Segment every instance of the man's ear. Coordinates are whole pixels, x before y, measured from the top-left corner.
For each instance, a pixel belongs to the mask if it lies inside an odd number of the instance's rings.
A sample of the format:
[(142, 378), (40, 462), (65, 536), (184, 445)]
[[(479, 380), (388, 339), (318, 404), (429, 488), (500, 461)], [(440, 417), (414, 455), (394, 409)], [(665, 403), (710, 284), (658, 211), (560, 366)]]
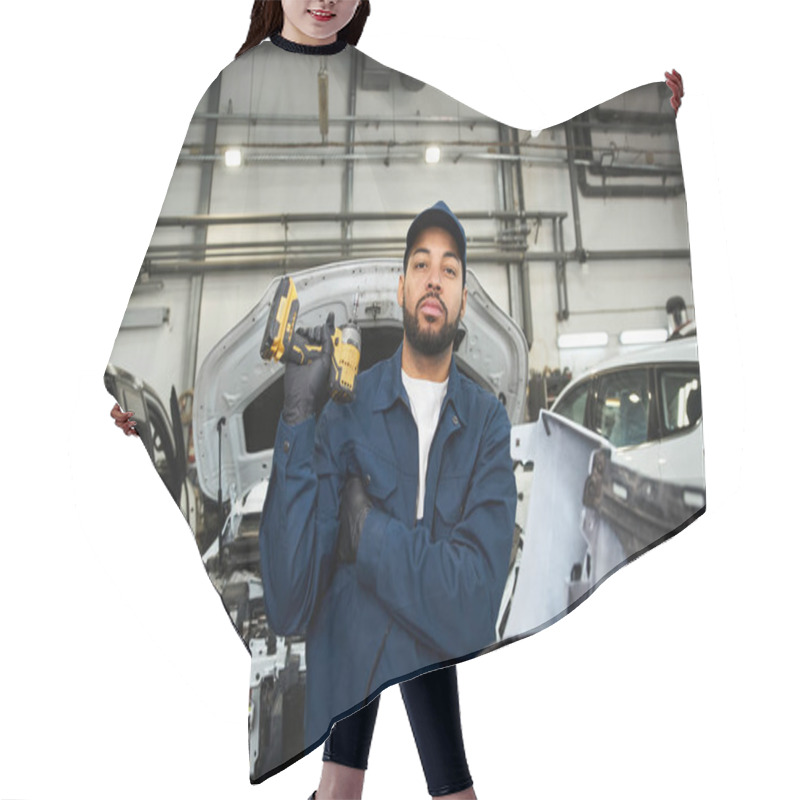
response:
[(462, 298), (461, 309), (459, 319), (463, 319), (465, 313), (467, 300), (467, 288), (466, 285), (463, 289)]
[(399, 278), (397, 294), (397, 299), (398, 305), (402, 308), (404, 305), (403, 299), (404, 279), (404, 275), (400, 274)]

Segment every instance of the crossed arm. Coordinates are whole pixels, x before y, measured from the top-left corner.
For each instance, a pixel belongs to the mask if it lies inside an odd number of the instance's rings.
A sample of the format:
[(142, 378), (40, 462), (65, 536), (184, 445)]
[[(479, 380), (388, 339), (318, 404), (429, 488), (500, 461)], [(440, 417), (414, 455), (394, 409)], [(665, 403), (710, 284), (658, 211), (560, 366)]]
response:
[(494, 641), (496, 620), (507, 573), (512, 542), (517, 496), (509, 449), (510, 426), (503, 410), (498, 406), (482, 434), (478, 458), (471, 471), (461, 516), (447, 533), (433, 541), (430, 528), (419, 524), (412, 529), (384, 511), (372, 508), (366, 516), (356, 558), (356, 570), (359, 582), (386, 608), (392, 618), (430, 648), (442, 651), (446, 657), (459, 657), (481, 649)]
[[(387, 613), (422, 643), (455, 658), (488, 646), (494, 639), (494, 628), (508, 567), (516, 506), (516, 489), (509, 452), (509, 422), (499, 405), (484, 427), (479, 455), (469, 478), (461, 517), (446, 534), (432, 541), (430, 528), (420, 525), (410, 528), (383, 510), (371, 507), (364, 521), (355, 561), (355, 576), (363, 589), (386, 609)], [(320, 593), (324, 593), (339, 563), (336, 551), (339, 527), (341, 491), (346, 477), (345, 449), (333, 438), (325, 411), (316, 425), (312, 419), (295, 426), (279, 425), (272, 476), (263, 514), (260, 539), (265, 598), (272, 627), (279, 633), (302, 633), (308, 625)]]

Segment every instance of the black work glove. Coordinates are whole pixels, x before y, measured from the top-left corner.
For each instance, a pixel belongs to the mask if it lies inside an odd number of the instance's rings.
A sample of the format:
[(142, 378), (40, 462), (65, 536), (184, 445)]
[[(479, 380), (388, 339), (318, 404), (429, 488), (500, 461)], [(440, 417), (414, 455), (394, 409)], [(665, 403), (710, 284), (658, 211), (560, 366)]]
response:
[(300, 365), (289, 362), (286, 366), (284, 382), (284, 398), (283, 419), (289, 425), (294, 425), (304, 421), (321, 410), (328, 396), (332, 353), (332, 336), (335, 330), (333, 312), (328, 315), (326, 324), (310, 329), (296, 329), (294, 337), (311, 344), (322, 344), (322, 356), (313, 358), (304, 365)]
[(355, 562), (359, 543), (365, 519), (372, 505), (360, 477), (355, 476), (347, 479), (342, 494), (340, 506), (340, 524), (337, 543), (337, 554), (341, 562), (348, 563)]

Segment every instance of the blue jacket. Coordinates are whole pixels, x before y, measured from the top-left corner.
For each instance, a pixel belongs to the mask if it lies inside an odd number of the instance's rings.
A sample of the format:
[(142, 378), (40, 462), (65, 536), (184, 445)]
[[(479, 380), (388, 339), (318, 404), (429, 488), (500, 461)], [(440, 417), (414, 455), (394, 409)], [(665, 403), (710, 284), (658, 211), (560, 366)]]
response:
[[(278, 635), (305, 634), (307, 667), (305, 741), (308, 748), (326, 736), (331, 722), (349, 712), (377, 690), (434, 664), (473, 654), (495, 641), (495, 625), (509, 564), (516, 505), (516, 488), (510, 455), (510, 423), (501, 402), (458, 372), (453, 359), (439, 423), (430, 449), (423, 519), (417, 524), (418, 453), (417, 430), (401, 378), (401, 346), (393, 356), (359, 375), (356, 400), (347, 406), (328, 403), (320, 416), (289, 427), (281, 418), (275, 441), (273, 468), (261, 523), (259, 543), (268, 622)], [(363, 527), (355, 564), (341, 564), (336, 557), (340, 492), (348, 475), (360, 475), (373, 504)]]

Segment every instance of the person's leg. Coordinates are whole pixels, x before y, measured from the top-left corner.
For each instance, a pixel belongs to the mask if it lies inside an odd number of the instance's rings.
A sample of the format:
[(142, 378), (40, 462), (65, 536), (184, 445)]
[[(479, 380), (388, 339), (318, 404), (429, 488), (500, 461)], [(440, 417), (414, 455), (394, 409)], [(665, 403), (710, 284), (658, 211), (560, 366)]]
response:
[(472, 780), (467, 763), (462, 735), (456, 671), (454, 666), (424, 674), (414, 679), (401, 684), (401, 690), (431, 797), (464, 798), (475, 798)]
[(371, 703), (354, 714), (341, 720), (334, 725), (330, 734), (324, 745), (322, 773), (315, 800), (359, 800), (361, 796), (368, 759), (380, 698), (376, 697)]

